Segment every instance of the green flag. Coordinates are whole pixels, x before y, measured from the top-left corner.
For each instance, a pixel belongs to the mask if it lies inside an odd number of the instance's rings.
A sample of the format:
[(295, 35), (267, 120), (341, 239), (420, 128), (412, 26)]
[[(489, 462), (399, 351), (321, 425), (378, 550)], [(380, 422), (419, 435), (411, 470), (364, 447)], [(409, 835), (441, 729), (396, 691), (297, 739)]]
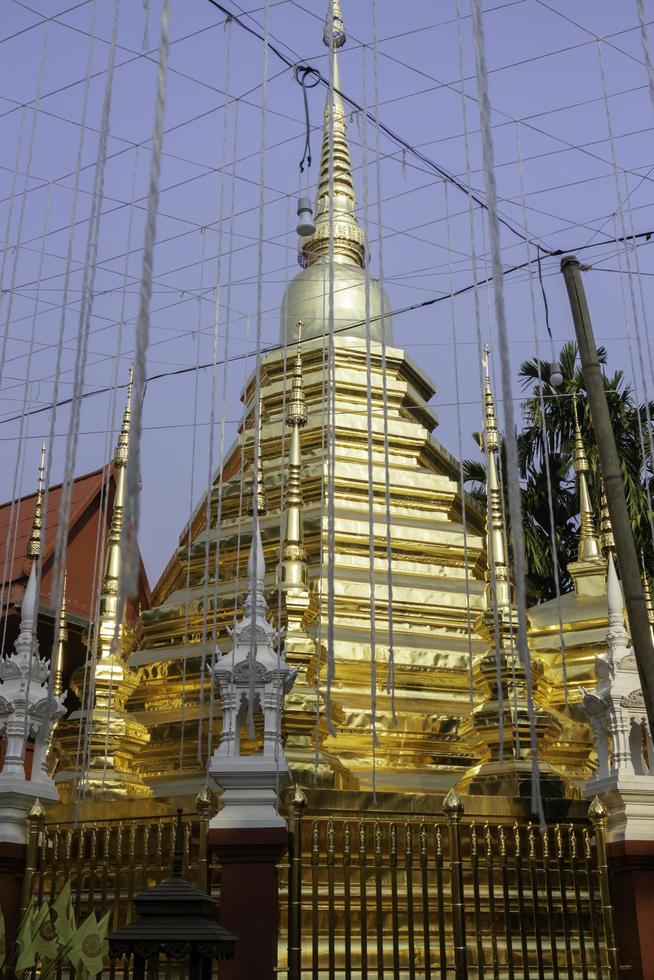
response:
[(72, 938), (68, 956), (77, 971), (85, 970), (92, 978), (102, 972), (104, 960), (108, 952), (107, 936), (109, 919), (111, 913), (107, 913), (99, 924), (93, 911), (76, 931)]
[(32, 900), (23, 917), (20, 924), (17, 939), (19, 952), (14, 971), (19, 974), (35, 966), (37, 954), (34, 944), (35, 937), (49, 911), (47, 904), (42, 905), (38, 910)]
[(32, 947), (41, 962), (55, 960), (59, 953), (60, 944), (57, 939), (52, 913), (47, 901), (39, 910), (33, 926), (33, 932)]
[(70, 883), (68, 880), (59, 893), (52, 905), (52, 911), (54, 915), (54, 925), (57, 937), (59, 941), (63, 946), (67, 946), (70, 942), (76, 929), (75, 919), (72, 904)]

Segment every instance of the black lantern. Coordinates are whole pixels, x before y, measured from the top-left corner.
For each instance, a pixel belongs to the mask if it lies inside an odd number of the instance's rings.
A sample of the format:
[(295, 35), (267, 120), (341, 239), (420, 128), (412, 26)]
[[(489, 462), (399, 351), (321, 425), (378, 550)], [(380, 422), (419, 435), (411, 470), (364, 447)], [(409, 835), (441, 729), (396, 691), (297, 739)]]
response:
[(211, 980), (213, 961), (233, 958), (236, 938), (217, 922), (218, 902), (206, 893), (188, 884), (182, 877), (182, 811), (178, 810), (172, 878), (136, 896), (134, 902), (137, 919), (109, 936), (109, 954), (112, 959), (134, 956), (132, 976), (137, 980), (147, 977), (159, 977), (159, 967), (167, 962), (177, 966), (189, 980)]

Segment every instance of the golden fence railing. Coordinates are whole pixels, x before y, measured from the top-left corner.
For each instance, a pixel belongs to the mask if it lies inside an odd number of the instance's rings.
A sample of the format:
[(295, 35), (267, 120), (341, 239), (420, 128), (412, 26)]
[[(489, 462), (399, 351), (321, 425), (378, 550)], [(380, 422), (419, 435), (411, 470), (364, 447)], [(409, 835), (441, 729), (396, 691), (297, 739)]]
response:
[[(134, 895), (163, 881), (171, 876), (175, 838), (176, 814), (76, 823), (46, 823), (45, 813), (29, 817), (28, 848), (22, 903), (25, 908), (32, 897), (39, 903), (54, 899), (66, 881), (70, 881), (74, 908), (78, 922), (93, 910), (99, 918), (111, 910), (110, 930), (132, 921)], [(209, 865), (207, 843), (210, 812), (207, 807), (198, 802), (198, 812), (183, 814), (183, 876), (190, 884), (219, 893), (219, 867)], [(112, 963), (103, 974), (112, 979), (124, 976), (122, 963)], [(177, 977), (176, 973), (168, 969), (166, 976)]]
[(290, 804), (291, 849), (282, 889), (288, 904), (288, 980), (504, 980), (617, 980), (618, 972), (606, 867), (604, 815), (601, 804), (588, 812), (592, 820), (548, 826), (546, 832), (529, 822), (473, 822), (465, 819), (461, 800), (452, 793), (445, 799), (443, 819), (345, 818), (305, 814), (301, 794), (295, 794)]

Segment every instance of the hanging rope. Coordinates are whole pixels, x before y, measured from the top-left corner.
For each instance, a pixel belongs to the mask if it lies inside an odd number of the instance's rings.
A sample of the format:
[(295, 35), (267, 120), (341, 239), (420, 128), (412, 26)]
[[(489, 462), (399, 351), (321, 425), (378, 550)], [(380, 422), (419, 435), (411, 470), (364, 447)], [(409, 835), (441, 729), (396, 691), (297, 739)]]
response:
[[(228, 141), (230, 114), (234, 104), (231, 98), (231, 24), (226, 24), (226, 39), (223, 122), (220, 174), (219, 215), (219, 230), (217, 250), (211, 379), (209, 440), (205, 518), (204, 593), (203, 609), (201, 670), (200, 687), (200, 714), (198, 724), (198, 762), (202, 764), (202, 728), (204, 717), (204, 697), (206, 662), (207, 628), (208, 623), (212, 508), (215, 476), (215, 439), (217, 384), (217, 369), (219, 346), (220, 307), (222, 284), (222, 257), (225, 220), (225, 181), (228, 158)], [(214, 578), (212, 609), (212, 642), (210, 664), (214, 666), (216, 655), (217, 625), (217, 591), (220, 568), (219, 563), (219, 548), (221, 527), (220, 516), (216, 523)], [(219, 490), (218, 509), (221, 514), (222, 473), (224, 462), (224, 433), (227, 377), (223, 370), (220, 452), (219, 450)], [(209, 680), (209, 705), (207, 741), (207, 765), (212, 752), (215, 693), (211, 674)], [(228, 358), (228, 326), (225, 338), (225, 362)], [(234, 173), (232, 169), (232, 188), (234, 185)]]
[[(371, 349), (370, 306), (370, 284), (369, 265), (366, 261), (364, 265), (364, 305), (366, 326), (365, 332), (367, 444), (368, 522), (368, 553), (369, 567), (368, 574), (369, 596), (370, 638), (370, 696), (373, 806), (377, 803), (376, 788), (376, 753), (380, 743), (377, 731), (377, 653), (375, 541), (375, 476), (373, 460), (372, 370)], [(370, 240), (368, 192), (368, 148), (367, 129), (365, 127), (362, 140), (363, 160), (364, 225), (367, 240)], [(367, 65), (368, 51), (365, 45), (362, 51), (362, 73), (364, 106), (367, 106)], [(381, 227), (377, 231), (381, 238)]]
[(316, 87), (320, 82), (320, 78), (314, 68), (306, 66), (301, 66), (295, 68), (295, 77), (302, 90), (305, 115), (305, 140), (302, 157), (299, 164), (300, 174), (304, 173), (305, 163), (308, 170), (312, 164), (311, 143), (311, 126), (308, 99), (308, 90)]
[(377, 18), (377, 0), (373, 0), (372, 13), (373, 43), (373, 97), (376, 122), (375, 129), (375, 164), (377, 207), (379, 281), (382, 306), (381, 313), (381, 363), (383, 415), (384, 488), (386, 559), (387, 611), (388, 637), (388, 672), (386, 689), (390, 696), (391, 714), (391, 724), (397, 725), (395, 686), (394, 602), (390, 473), (390, 462), (388, 410), (387, 344), (385, 306), (384, 277), (384, 256), (382, 226), (381, 151), (381, 142), (379, 120), (380, 93), (379, 88), (379, 56)]
[(72, 498), (72, 490), (77, 452), (81, 412), (81, 397), (84, 386), (88, 348), (88, 340), (93, 306), (99, 236), (109, 133), (118, 27), (120, 11), (120, 0), (115, 0), (111, 39), (105, 83), (97, 162), (94, 176), (93, 193), (85, 253), (86, 259), (83, 273), (75, 359), (73, 390), (55, 548), (51, 602), (55, 610), (55, 633), (58, 633), (60, 612), (67, 558), (68, 535)]
[(531, 666), (527, 642), (527, 631), (524, 545), (520, 493), (520, 478), (517, 449), (514, 411), (511, 387), (511, 371), (502, 275), (500, 229), (497, 212), (497, 195), (494, 167), (494, 153), (490, 121), (491, 109), (489, 97), (481, 0), (472, 0), (472, 14), (478, 94), (480, 106), (480, 126), (482, 138), (484, 177), (488, 206), (496, 316), (497, 320), (505, 429), (505, 439), (508, 479), (509, 512), (511, 524), (518, 618), (518, 651), (526, 679), (532, 763), (532, 807), (544, 826), (545, 822), (541, 794)]
[[(474, 701), (473, 666), (474, 661), (473, 648), (473, 630), (471, 610), (469, 551), (467, 520), (467, 503), (464, 477), (463, 450), (458, 345), (458, 336), (456, 312), (456, 305), (452, 299), (450, 311), (453, 349), (456, 413), (459, 467), (459, 490), (461, 502), (461, 519), (463, 535), (463, 545), (466, 609), (466, 625), (469, 675), (469, 689), (470, 701)], [(448, 187), (445, 182), (443, 186), (445, 203), (449, 283), (451, 292), (453, 281), (451, 229), (449, 209), (449, 198)]]
[(146, 357), (149, 340), (153, 255), (156, 232), (164, 116), (169, 43), (170, 0), (164, 0), (161, 17), (155, 117), (153, 130), (148, 202), (141, 276), (134, 362), (133, 399), (126, 478), (126, 497), (121, 542), (121, 573), (117, 614), (117, 625), (122, 622), (127, 596), (137, 597), (139, 565), (138, 536), (140, 522), (140, 495), (142, 408), (145, 391), (146, 369)]
[[(473, 280), (474, 317), (479, 379), (480, 405), (483, 401), (484, 381), (482, 369), (482, 360), (483, 342), (481, 330), (481, 313), (479, 289), (482, 284), (479, 280), (477, 245), (477, 234), (472, 197), (468, 196), (468, 217), (471, 248)], [(498, 691), (502, 692), (502, 667), (501, 663), (499, 623), (497, 604), (493, 601), (493, 636), (495, 648), (495, 678)], [(461, 103), (464, 128), (464, 146), (466, 173), (466, 181), (470, 181), (472, 176), (467, 101), (462, 87), (461, 92)], [(457, 22), (457, 38), (459, 71), (462, 78), (465, 76), (463, 44), (461, 26), (460, 0), (456, 1)], [(498, 703), (499, 757), (501, 763), (504, 758), (504, 709), (503, 698), (499, 697)], [(488, 559), (492, 592), (496, 596), (496, 584), (494, 550), (491, 542)], [(470, 663), (470, 704), (474, 704), (474, 680), (473, 663)], [(487, 527), (491, 525), (490, 497), (487, 493), (486, 510)]]
[[(559, 649), (561, 661), (564, 701), (567, 710), (569, 703), (567, 661), (564, 637), (561, 598), (560, 572), (556, 539), (556, 524), (554, 510), (552, 481), (544, 395), (541, 371), (541, 354), (537, 320), (533, 274), (532, 256), (530, 246), (526, 245), (527, 256), (530, 261), (527, 268), (530, 292), (532, 327), (535, 346), (538, 377), (538, 391), (546, 482), (550, 531), (549, 535), (550, 552), (552, 560), (558, 628)], [(520, 187), (522, 203), (523, 221), (528, 223), (523, 161), (519, 125), (515, 123), (516, 143), (519, 165)], [(553, 344), (553, 340), (548, 320), (548, 308), (542, 278), (540, 253), (537, 253), (537, 266), (540, 285), (544, 302), (546, 326), (551, 343), (551, 364), (556, 360)]]

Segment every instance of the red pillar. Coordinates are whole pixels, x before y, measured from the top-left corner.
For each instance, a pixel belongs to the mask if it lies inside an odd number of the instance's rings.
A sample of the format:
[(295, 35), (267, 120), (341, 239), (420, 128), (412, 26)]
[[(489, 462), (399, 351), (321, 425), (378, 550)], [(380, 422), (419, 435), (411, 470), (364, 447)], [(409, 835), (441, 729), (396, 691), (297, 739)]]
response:
[(270, 828), (219, 829), (209, 830), (209, 846), (222, 867), (219, 922), (238, 938), (234, 959), (221, 963), (221, 980), (273, 980), (276, 966), (279, 923), (278, 879), (277, 865), (287, 848), (289, 834), (284, 827)]
[(617, 946), (620, 966), (628, 968), (628, 980), (651, 980), (654, 976), (654, 841), (621, 841), (607, 844), (607, 853)]
[(7, 842), (0, 842), (0, 908), (4, 917), (6, 934), (5, 939), (7, 951), (15, 940), (19, 922), (22, 886), (25, 869), (27, 847), (24, 845)]

